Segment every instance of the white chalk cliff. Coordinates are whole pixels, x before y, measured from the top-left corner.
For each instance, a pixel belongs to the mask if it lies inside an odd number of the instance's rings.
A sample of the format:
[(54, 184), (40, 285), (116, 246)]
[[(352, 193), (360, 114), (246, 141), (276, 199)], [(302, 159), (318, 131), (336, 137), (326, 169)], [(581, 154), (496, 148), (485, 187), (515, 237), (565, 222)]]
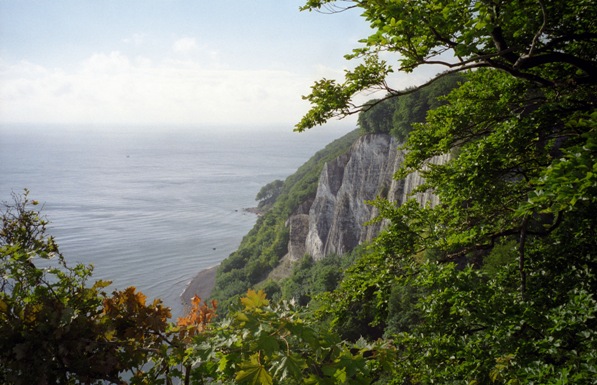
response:
[[(365, 203), (379, 196), (400, 204), (413, 196), (421, 204), (437, 205), (438, 199), (431, 191), (410, 195), (424, 181), (419, 173), (414, 173), (402, 180), (395, 180), (394, 175), (404, 160), (404, 153), (397, 150), (399, 143), (387, 134), (370, 134), (361, 137), (355, 142), (349, 152), (326, 164), (321, 173), (316, 195), (308, 211), (304, 208), (286, 221), (289, 228), (289, 240), (287, 260), (297, 260), (307, 253), (317, 260), (331, 254), (343, 254), (349, 252), (358, 245), (375, 237), (381, 229), (381, 225), (365, 226), (365, 223), (377, 216), (374, 207)], [(447, 160), (448, 155), (432, 159), (431, 162), (441, 164)]]

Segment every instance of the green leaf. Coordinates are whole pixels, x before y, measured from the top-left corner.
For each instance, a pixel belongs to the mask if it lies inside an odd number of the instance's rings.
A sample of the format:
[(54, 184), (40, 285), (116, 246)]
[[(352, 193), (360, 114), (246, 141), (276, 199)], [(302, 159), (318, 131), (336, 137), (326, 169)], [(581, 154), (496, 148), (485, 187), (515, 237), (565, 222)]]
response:
[(303, 369), (307, 368), (307, 365), (304, 359), (297, 355), (284, 355), (278, 362), (274, 369), (274, 374), (279, 381), (283, 381), (287, 378), (301, 378)]
[(228, 359), (227, 356), (222, 356), (224, 357), (221, 357), (218, 365), (218, 369), (216, 369), (220, 372), (224, 372), (226, 369), (228, 363)]
[(280, 349), (280, 346), (276, 338), (269, 335), (263, 334), (259, 336), (258, 343), (258, 348), (262, 350), (266, 356), (270, 356)]
[(346, 368), (344, 367), (336, 370), (334, 374), (334, 378), (335, 378), (337, 383), (345, 383), (347, 379)]
[(259, 353), (255, 353), (257, 354), (252, 355), (249, 363), (245, 363), (241, 364), (241, 369), (236, 375), (236, 381), (241, 384), (246, 383), (252, 385), (273, 385), (273, 378), (259, 361)]

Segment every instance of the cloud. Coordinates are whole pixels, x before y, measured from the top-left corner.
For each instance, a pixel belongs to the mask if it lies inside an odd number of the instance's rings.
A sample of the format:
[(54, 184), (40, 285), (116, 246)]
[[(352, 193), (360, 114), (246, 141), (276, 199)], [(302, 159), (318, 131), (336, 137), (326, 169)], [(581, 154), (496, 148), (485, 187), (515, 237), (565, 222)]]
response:
[(145, 34), (139, 33), (134, 33), (134, 34), (130, 36), (125, 38), (122, 40), (124, 43), (133, 45), (138, 46), (142, 45), (145, 41)]
[(174, 42), (172, 48), (175, 53), (183, 54), (187, 54), (192, 52), (198, 49), (197, 43), (195, 38), (189, 37), (184, 37), (179, 39)]
[(118, 51), (113, 51), (108, 54), (100, 53), (94, 54), (83, 63), (83, 72), (106, 73), (116, 73), (126, 71), (131, 67), (128, 57)]
[(218, 68), (207, 68), (198, 62), (167, 59), (157, 62), (141, 56), (133, 57), (117, 51), (106, 53), (94, 53), (73, 70), (48, 68), (27, 62), (8, 63), (0, 61), (0, 124), (21, 123), (96, 124), (183, 124), (187, 125), (230, 124), (282, 124), (293, 125), (308, 108), (300, 96), (308, 92), (314, 77), (281, 70), (241, 70)]
[[(51, 68), (27, 61), (14, 62), (0, 61), (0, 124), (21, 123), (93, 124), (128, 124), (132, 125), (165, 124), (203, 125), (282, 124), (290, 126), (296, 123), (309, 108), (309, 104), (301, 99), (301, 95), (308, 94), (314, 81), (322, 78), (335, 79), (339, 82), (344, 82), (344, 69), (320, 65), (299, 73), (291, 70), (243, 70), (220, 64), (218, 52), (199, 46), (194, 38), (181, 38), (171, 46), (180, 53), (195, 51), (193, 55), (176, 55), (157, 59), (115, 51), (94, 53), (72, 68)], [(427, 68), (411, 74), (394, 73), (387, 81), (398, 90), (426, 82), (437, 72), (438, 68)], [(365, 93), (355, 98), (356, 103), (362, 103), (371, 98), (379, 98), (385, 94), (381, 92)]]

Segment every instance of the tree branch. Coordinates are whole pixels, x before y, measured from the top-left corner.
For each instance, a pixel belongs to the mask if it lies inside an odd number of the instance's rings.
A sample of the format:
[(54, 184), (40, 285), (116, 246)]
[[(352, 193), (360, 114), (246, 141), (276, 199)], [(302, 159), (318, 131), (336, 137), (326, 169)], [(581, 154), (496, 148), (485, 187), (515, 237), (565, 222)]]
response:
[(434, 78), (419, 86), (406, 89), (407, 90), (398, 91), (390, 87), (384, 82), (382, 89), (386, 90), (388, 93), (383, 97), (372, 102), (370, 101), (362, 105), (358, 106), (354, 106), (354, 110), (342, 113), (346, 116), (361, 112), (362, 111), (366, 111), (381, 103), (386, 100), (396, 97), (404, 96), (412, 93), (429, 86), (437, 80), (446, 76), (473, 68), (473, 65), (465, 68), (459, 68), (455, 70), (450, 71), (446, 71), (434, 77)]
[(585, 72), (589, 77), (593, 78), (597, 77), (597, 63), (579, 58), (573, 55), (559, 52), (551, 52), (533, 56), (521, 56), (518, 61), (514, 65), (513, 69), (527, 69), (536, 67), (542, 65), (556, 63), (566, 63), (572, 65)]
[[(316, 8), (316, 12), (323, 14), (335, 14), (344, 12), (351, 9), (356, 8), (360, 5), (357, 4), (353, 5), (341, 6), (325, 2), (327, 3), (322, 4)], [(314, 6), (305, 6), (300, 8), (300, 10), (304, 10), (311, 9), (315, 8)], [(343, 2), (350, 3), (355, 2), (351, 0), (346, 0)]]
[(568, 34), (551, 40), (547, 42), (544, 46), (545, 48), (550, 49), (556, 47), (562, 43), (566, 43), (572, 41), (584, 41), (597, 40), (597, 33), (584, 32), (586, 33)]
[(539, 38), (543, 33), (545, 27), (547, 23), (547, 16), (545, 7), (542, 1), (538, 0), (539, 5), (540, 5), (543, 18), (543, 22), (540, 28), (534, 36), (532, 41), (531, 46), (527, 54), (528, 57), (532, 56), (534, 50)]
[(525, 258), (525, 250), (527, 234), (527, 229), (529, 218), (529, 216), (525, 216), (522, 223), (520, 230), (519, 243), (519, 269), (521, 284), (520, 288), (521, 294), (522, 299), (525, 300), (526, 296), (526, 281)]
[(551, 87), (555, 86), (555, 83), (549, 80), (539, 76), (532, 74), (520, 71), (515, 68), (492, 60), (487, 60), (489, 68), (491, 67), (502, 70), (506, 72), (515, 77), (531, 81), (542, 85), (543, 86)]
[(513, 64), (518, 60), (518, 57), (508, 45), (504, 38), (502, 30), (500, 26), (496, 26), (496, 27), (492, 29), (491, 34), (495, 46), (498, 52), (502, 53), (500, 56), (507, 60), (509, 62)]

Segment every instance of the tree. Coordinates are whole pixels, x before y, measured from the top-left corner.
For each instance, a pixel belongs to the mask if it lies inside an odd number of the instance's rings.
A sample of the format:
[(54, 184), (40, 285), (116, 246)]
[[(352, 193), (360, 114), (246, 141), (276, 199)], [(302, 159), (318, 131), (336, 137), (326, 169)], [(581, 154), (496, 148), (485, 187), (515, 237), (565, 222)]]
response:
[[(360, 91), (377, 87), (386, 90), (389, 98), (415, 92), (421, 88), (397, 92), (387, 85), (386, 78), (394, 69), (378, 57), (381, 51), (399, 53), (399, 70), (409, 72), (423, 65), (441, 65), (448, 69), (425, 86), (455, 72), (465, 72), (468, 80), (444, 99), (447, 104), (429, 112), (426, 123), (416, 125), (404, 147), (408, 152), (401, 176), (416, 170), (423, 172), (427, 179), (425, 187), (435, 190), (442, 202), (438, 210), (436, 228), (427, 238), (427, 248), (443, 250), (447, 259), (459, 258), (477, 250), (490, 250), (501, 237), (518, 236), (521, 292), (524, 296), (526, 284), (525, 245), (529, 237), (545, 236), (558, 227), (564, 217), (577, 209), (588, 209), (595, 202), (594, 171), (595, 114), (597, 102), (597, 28), (593, 22), (597, 7), (590, 1), (436, 1), (354, 1), (350, 7), (361, 7), (374, 32), (350, 57), (363, 59), (363, 63), (347, 73), (343, 84), (325, 80), (316, 83), (307, 99), (314, 105), (296, 128), (302, 130), (322, 122), (335, 115), (344, 116), (354, 113), (364, 107), (352, 106), (350, 99)], [(426, 166), (431, 157), (448, 153), (454, 156), (447, 164)], [(319, 9), (337, 2), (324, 0), (308, 1), (304, 9)], [(454, 59), (443, 59), (449, 53)]]
[(405, 141), (413, 127), (413, 123), (420, 123), (425, 121), (428, 109), (434, 109), (446, 103), (441, 97), (446, 95), (460, 83), (464, 81), (464, 77), (457, 74), (452, 74), (438, 79), (427, 87), (416, 89), (412, 92), (395, 98), (387, 98), (383, 100), (375, 99), (367, 102), (363, 107), (358, 117), (358, 124), (362, 131), (366, 133), (385, 133), (390, 134), (396, 138), (401, 142)]
[[(425, 121), (414, 125), (405, 144), (406, 159), (398, 178), (419, 170), (427, 180), (421, 190), (432, 189), (441, 200), (437, 208), (421, 207), (412, 202), (399, 206), (384, 200), (374, 202), (388, 226), (346, 276), (322, 312), (340, 332), (366, 331), (369, 338), (390, 337), (398, 347), (397, 364), (388, 374), (390, 384), (435, 383), (557, 383), (592, 384), (597, 372), (594, 294), (597, 290), (597, 57), (596, 5), (590, 1), (441, 1), (363, 1), (341, 2), (316, 0), (307, 2), (305, 9), (319, 10), (349, 3), (345, 9), (360, 8), (374, 31), (350, 57), (362, 60), (341, 84), (327, 79), (316, 82), (307, 98), (313, 106), (296, 127), (299, 132), (332, 118), (347, 116), (379, 104), (356, 105), (351, 102), (358, 92), (381, 88), (387, 95), (384, 99), (415, 93), (454, 72), (462, 73), (468, 79), (442, 100), (445, 104), (428, 111)], [(390, 88), (388, 77), (395, 70), (409, 72), (432, 63), (447, 70), (419, 88), (400, 91)], [(448, 163), (437, 165), (428, 163), (432, 156), (450, 154)], [(385, 61), (391, 53), (399, 54), (397, 68)]]
[(258, 193), (255, 199), (259, 202), (258, 206), (261, 210), (268, 207), (271, 207), (281, 193), (284, 185), (284, 182), (281, 180), (276, 180), (269, 183), (262, 187)]
[(127, 372), (135, 377), (143, 375), (143, 366), (149, 357), (161, 346), (170, 311), (157, 300), (150, 304), (145, 303), (145, 296), (131, 287), (123, 291), (116, 291), (110, 296), (103, 291), (110, 282), (98, 281), (90, 286), (86, 285), (93, 269), (82, 265), (68, 266), (54, 239), (46, 234), (47, 221), (34, 207), (39, 203), (28, 198), (28, 190), (22, 196), (14, 195), (14, 203), (6, 204), (1, 213), (0, 246), (0, 343), (0, 382), (7, 384), (56, 384), (112, 382), (121, 384), (123, 373)]
[[(400, 92), (388, 85), (387, 78), (394, 71), (412, 72), (419, 67), (433, 65), (445, 68), (445, 72), (432, 79), (428, 84), (447, 74), (481, 68), (494, 68), (539, 87), (561, 91), (573, 90), (579, 87), (594, 86), (597, 81), (597, 62), (595, 55), (596, 26), (593, 22), (597, 16), (596, 7), (591, 0), (558, 1), (554, 0), (523, 1), (495, 0), (472, 1), (468, 0), (396, 1), (356, 1), (308, 0), (303, 10), (345, 10), (361, 7), (365, 19), (370, 23), (373, 34), (362, 40), (364, 47), (356, 49), (347, 58), (361, 60), (354, 70), (347, 71), (342, 85), (331, 79), (322, 79), (314, 84), (311, 94), (303, 97), (312, 104), (312, 108), (295, 127), (299, 131), (321, 124), (333, 117), (341, 117), (356, 113), (370, 105), (360, 106), (352, 103), (352, 98), (360, 92), (373, 89), (382, 90), (387, 93), (387, 98), (414, 92), (416, 88)], [(397, 53), (397, 68), (379, 57)]]
[(372, 100), (368, 103), (372, 106), (367, 108), (360, 115), (359, 113), (358, 122), (359, 128), (365, 133), (384, 133), (388, 134), (391, 132), (393, 124), (392, 119), (394, 111), (394, 107), (391, 102), (387, 103), (383, 103), (377, 100)]

